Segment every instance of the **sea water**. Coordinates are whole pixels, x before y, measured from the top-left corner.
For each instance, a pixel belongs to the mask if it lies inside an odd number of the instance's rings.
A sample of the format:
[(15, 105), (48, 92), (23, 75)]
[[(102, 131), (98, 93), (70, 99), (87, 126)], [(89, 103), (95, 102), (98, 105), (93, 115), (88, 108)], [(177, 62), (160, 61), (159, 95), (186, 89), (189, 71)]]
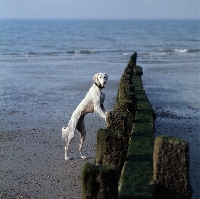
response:
[[(189, 97), (184, 98), (188, 104), (192, 97), (193, 102), (192, 109), (199, 109), (199, 71), (200, 49), (200, 20), (71, 20), (42, 20), (38, 19), (32, 20), (19, 20), (5, 19), (0, 21), (0, 109), (1, 113), (0, 120), (1, 129), (3, 133), (9, 132), (34, 130), (36, 128), (42, 128), (46, 129), (52, 124), (58, 125), (58, 129), (65, 125), (64, 121), (69, 120), (72, 112), (80, 102), (91, 85), (93, 75), (98, 72), (106, 72), (109, 76), (108, 85), (114, 85), (107, 90), (108, 95), (106, 99), (108, 109), (112, 109), (115, 99), (117, 86), (122, 73), (130, 57), (135, 50), (138, 54), (137, 64), (142, 66), (144, 71), (143, 82), (151, 101), (151, 93), (159, 95), (160, 84), (164, 90), (170, 87), (169, 79), (175, 71), (181, 81), (182, 89), (187, 88)], [(200, 164), (199, 159), (199, 142), (195, 146), (196, 155), (192, 157), (192, 164), (191, 179), (193, 183), (194, 194), (193, 198), (198, 198), (198, 193), (197, 189), (200, 189), (199, 177), (198, 173)], [(173, 99), (173, 89), (172, 91), (172, 98), (166, 98), (166, 102), (177, 101), (185, 97), (186, 92), (178, 91), (180, 98)], [(191, 80), (194, 76), (197, 82), (193, 88)], [(158, 86), (156, 90), (151, 90), (150, 84)], [(184, 111), (179, 111), (178, 115), (185, 115)], [(190, 71), (190, 76), (184, 75), (188, 71)], [(199, 116), (195, 119), (199, 121)], [(191, 145), (191, 140), (187, 138)]]
[(83, 66), (85, 65), (78, 61), (103, 62), (108, 63), (114, 60), (118, 63), (126, 62), (130, 55), (136, 50), (139, 54), (139, 60), (141, 64), (156, 63), (154, 64), (171, 63), (181, 63), (186, 62), (196, 63), (199, 59), (199, 20), (0, 20), (0, 57), (1, 65), (16, 63), (29, 64), (33, 62), (40, 62), (41, 67), (45, 63), (52, 62), (63, 63), (71, 65), (75, 62)]

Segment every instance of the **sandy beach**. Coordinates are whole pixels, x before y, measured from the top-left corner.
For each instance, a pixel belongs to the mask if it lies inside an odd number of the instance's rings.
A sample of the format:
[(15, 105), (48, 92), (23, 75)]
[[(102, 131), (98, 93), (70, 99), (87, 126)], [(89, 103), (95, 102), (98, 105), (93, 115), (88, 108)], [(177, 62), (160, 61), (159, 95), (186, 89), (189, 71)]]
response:
[[(87, 135), (83, 150), (88, 159), (84, 160), (79, 158), (78, 150), (79, 136), (78, 131), (75, 135), (75, 138), (70, 146), (70, 155), (73, 159), (69, 161), (64, 161), (64, 142), (61, 141), (61, 127), (67, 123), (76, 105), (72, 98), (77, 101), (76, 97), (80, 95), (84, 96), (85, 89), (80, 85), (78, 86), (74, 85), (70, 87), (73, 96), (69, 95), (65, 98), (50, 106), (53, 102), (36, 101), (28, 108), (29, 112), (26, 112), (26, 108), (17, 103), (10, 107), (4, 103), (1, 115), (1, 198), (81, 198), (81, 170), (83, 165), (87, 162), (94, 162), (96, 147), (96, 131), (100, 128), (105, 126), (105, 122), (96, 114), (87, 114), (86, 121)], [(166, 134), (185, 139), (190, 143), (190, 176), (194, 192), (193, 199), (198, 199), (200, 182), (199, 179), (199, 122), (200, 116), (199, 111), (200, 105), (197, 97), (197, 93), (193, 93), (195, 88), (199, 88), (199, 75), (192, 72), (198, 68), (186, 68), (181, 74), (173, 68), (154, 67), (143, 67), (144, 74), (143, 77), (143, 84), (150, 101), (157, 116), (156, 123), (156, 135)], [(118, 86), (118, 82), (110, 79), (104, 91), (107, 97), (105, 103), (106, 109), (111, 109), (114, 104)], [(173, 75), (166, 75), (166, 72), (171, 73), (173, 70)], [(85, 87), (89, 87), (90, 83), (85, 83)], [(188, 77), (190, 81), (186, 81)]]

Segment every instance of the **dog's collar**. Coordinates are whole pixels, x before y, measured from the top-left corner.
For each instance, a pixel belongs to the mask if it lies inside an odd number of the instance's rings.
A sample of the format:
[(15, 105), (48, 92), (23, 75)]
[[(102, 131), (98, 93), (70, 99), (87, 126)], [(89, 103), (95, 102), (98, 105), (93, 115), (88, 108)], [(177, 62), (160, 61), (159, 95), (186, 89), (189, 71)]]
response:
[(101, 89), (106, 87), (99, 85), (95, 82), (94, 83), (97, 87)]

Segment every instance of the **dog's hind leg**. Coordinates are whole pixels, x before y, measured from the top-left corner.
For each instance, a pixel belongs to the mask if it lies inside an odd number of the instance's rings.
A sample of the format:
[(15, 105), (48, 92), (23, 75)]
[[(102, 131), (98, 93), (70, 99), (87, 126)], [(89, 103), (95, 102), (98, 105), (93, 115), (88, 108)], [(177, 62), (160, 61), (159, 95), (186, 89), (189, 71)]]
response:
[(68, 156), (68, 149), (69, 145), (71, 142), (74, 136), (74, 134), (76, 127), (76, 120), (72, 119), (69, 121), (69, 122), (67, 130), (68, 130), (68, 135), (66, 144), (65, 149), (65, 160), (69, 160), (70, 158)]
[(86, 156), (83, 156), (82, 153), (82, 148), (84, 140), (85, 140), (86, 132), (85, 128), (84, 117), (81, 117), (78, 122), (77, 126), (77, 130), (80, 132), (80, 136), (79, 151), (80, 155), (82, 159), (86, 159)]
[(68, 156), (68, 149), (69, 145), (72, 140), (74, 136), (74, 132), (69, 132), (68, 138), (65, 148), (65, 160), (69, 160), (70, 158)]

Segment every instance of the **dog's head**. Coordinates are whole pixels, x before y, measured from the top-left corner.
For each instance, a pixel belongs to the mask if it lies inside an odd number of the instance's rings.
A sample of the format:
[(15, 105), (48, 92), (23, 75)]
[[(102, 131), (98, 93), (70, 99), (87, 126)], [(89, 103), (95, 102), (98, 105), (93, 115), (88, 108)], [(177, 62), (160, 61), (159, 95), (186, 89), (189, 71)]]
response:
[(99, 73), (95, 74), (93, 78), (95, 85), (96, 85), (100, 88), (104, 88), (104, 86), (106, 83), (108, 79), (108, 75), (105, 73)]

